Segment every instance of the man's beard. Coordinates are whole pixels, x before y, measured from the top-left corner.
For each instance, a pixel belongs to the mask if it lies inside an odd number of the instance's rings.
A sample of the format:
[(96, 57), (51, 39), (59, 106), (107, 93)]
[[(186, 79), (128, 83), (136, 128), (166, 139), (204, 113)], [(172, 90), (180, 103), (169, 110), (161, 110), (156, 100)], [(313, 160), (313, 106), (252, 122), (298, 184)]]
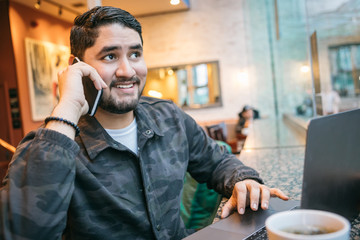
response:
[(99, 104), (99, 107), (111, 113), (119, 114), (123, 114), (131, 111), (135, 109), (139, 101), (141, 95), (139, 95), (138, 98), (134, 98), (131, 102), (126, 102), (116, 103), (113, 98), (108, 99), (104, 101), (105, 100), (101, 100)]
[[(123, 114), (131, 111), (135, 109), (137, 105), (142, 94), (143, 89), (142, 89), (138, 92), (138, 96), (130, 101), (125, 102), (121, 102), (121, 99), (118, 103), (111, 95), (106, 99), (102, 98), (99, 103), (99, 107), (111, 113), (119, 114)], [(135, 82), (134, 84), (138, 84), (139, 87), (140, 85), (140, 80), (136, 77), (134, 78)], [(116, 84), (110, 84), (110, 90), (111, 92), (111, 88)]]

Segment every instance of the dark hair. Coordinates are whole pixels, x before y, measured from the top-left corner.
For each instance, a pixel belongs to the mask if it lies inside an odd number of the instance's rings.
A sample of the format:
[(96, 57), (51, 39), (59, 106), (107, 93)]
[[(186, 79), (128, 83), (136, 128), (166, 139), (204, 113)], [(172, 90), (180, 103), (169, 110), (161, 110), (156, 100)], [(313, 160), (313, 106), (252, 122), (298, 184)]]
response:
[(245, 112), (249, 110), (253, 110), (253, 108), (251, 106), (247, 105), (245, 105), (242, 110), (242, 112)]
[(141, 43), (143, 43), (142, 35), (142, 31), (140, 23), (128, 12), (124, 10), (118, 8), (112, 7), (105, 6), (101, 7), (95, 7), (88, 11), (76, 17), (74, 21), (74, 25), (71, 30), (70, 39), (71, 53), (76, 56), (82, 59), (86, 49), (94, 45), (95, 41), (98, 36), (98, 27), (106, 25), (116, 23), (134, 30), (138, 33), (141, 39)]

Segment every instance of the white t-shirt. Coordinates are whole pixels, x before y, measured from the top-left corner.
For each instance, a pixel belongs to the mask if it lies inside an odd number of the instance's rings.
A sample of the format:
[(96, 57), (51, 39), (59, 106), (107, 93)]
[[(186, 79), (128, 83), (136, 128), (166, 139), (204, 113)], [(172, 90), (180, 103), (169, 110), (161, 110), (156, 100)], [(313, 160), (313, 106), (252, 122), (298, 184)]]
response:
[(129, 126), (121, 129), (105, 129), (110, 136), (116, 141), (122, 144), (128, 148), (137, 155), (138, 155), (137, 135), (137, 125), (135, 117), (133, 121)]

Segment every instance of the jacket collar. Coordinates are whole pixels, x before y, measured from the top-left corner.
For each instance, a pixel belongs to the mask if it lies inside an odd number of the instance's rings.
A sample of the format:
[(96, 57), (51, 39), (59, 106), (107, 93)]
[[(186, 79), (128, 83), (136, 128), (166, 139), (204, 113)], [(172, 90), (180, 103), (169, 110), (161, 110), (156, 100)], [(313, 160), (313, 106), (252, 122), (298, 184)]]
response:
[[(80, 135), (76, 139), (79, 143), (79, 144), (84, 146), (85, 150), (91, 159), (93, 159), (102, 151), (109, 147), (120, 150), (127, 150), (122, 144), (120, 144), (113, 139), (108, 134), (99, 122), (95, 118), (88, 115), (84, 115), (79, 121), (78, 125), (80, 129)], [(139, 103), (134, 111), (137, 123), (137, 132), (145, 137), (150, 138), (156, 135), (160, 136), (164, 136), (163, 131), (159, 127), (157, 123), (159, 119), (160, 121), (158, 114), (153, 109), (149, 110), (152, 106), (145, 104), (145, 107), (140, 101)]]
[(156, 135), (160, 136), (164, 136), (164, 132), (159, 128), (158, 123), (165, 120), (161, 118), (159, 112), (156, 111), (152, 106), (141, 99), (134, 112), (137, 121), (138, 131), (138, 132), (143, 133), (148, 130), (153, 130)]

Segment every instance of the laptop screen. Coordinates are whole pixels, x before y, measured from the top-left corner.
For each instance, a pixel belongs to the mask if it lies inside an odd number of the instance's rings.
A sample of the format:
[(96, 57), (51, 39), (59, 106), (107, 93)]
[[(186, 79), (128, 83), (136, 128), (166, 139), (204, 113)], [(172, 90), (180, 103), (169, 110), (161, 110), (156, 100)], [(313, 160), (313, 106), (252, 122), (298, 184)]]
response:
[(301, 208), (324, 210), (337, 213), (344, 216), (350, 220), (358, 216), (360, 209), (360, 109), (345, 112), (318, 118), (311, 120), (308, 128), (306, 146), (301, 203)]

